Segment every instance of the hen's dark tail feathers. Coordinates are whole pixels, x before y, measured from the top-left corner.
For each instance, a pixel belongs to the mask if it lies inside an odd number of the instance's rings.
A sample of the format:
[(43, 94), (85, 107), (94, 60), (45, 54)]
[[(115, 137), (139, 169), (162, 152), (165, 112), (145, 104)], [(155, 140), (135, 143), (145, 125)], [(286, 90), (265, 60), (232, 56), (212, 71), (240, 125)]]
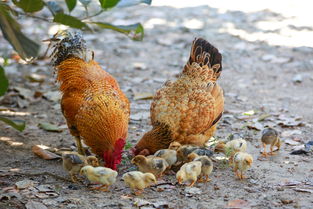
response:
[[(87, 56), (88, 52), (87, 49), (86, 42), (83, 38), (81, 33), (75, 32), (73, 34), (69, 32), (64, 32), (62, 33), (56, 34), (51, 40), (56, 42), (53, 46), (53, 51), (51, 55), (50, 55), (52, 58), (52, 62), (53, 66), (56, 66), (60, 64), (60, 63), (68, 58), (73, 57), (77, 57), (87, 61)], [(62, 39), (58, 39), (57, 36), (61, 36), (64, 38)]]
[(212, 68), (216, 76), (216, 78), (218, 78), (222, 70), (222, 56), (219, 52), (218, 49), (205, 40), (201, 38), (196, 38), (193, 42), (188, 63), (191, 65), (194, 62), (198, 63), (201, 67), (206, 65), (210, 68)]

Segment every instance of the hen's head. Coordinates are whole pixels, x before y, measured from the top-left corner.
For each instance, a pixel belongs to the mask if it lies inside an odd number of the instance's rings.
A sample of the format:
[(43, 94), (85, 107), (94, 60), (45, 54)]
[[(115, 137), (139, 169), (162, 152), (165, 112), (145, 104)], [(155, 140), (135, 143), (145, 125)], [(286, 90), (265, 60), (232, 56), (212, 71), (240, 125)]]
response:
[(153, 135), (150, 134), (150, 131), (143, 136), (132, 150), (132, 151), (135, 156), (138, 155), (142, 155), (147, 156), (154, 153), (154, 152), (158, 150), (155, 150), (153, 153), (153, 147), (155, 146), (154, 144), (158, 141), (156, 140), (155, 140)]
[(168, 147), (172, 140), (171, 139), (171, 134), (169, 130), (167, 125), (161, 124), (156, 124), (153, 128), (153, 129), (146, 133), (144, 135), (132, 150), (134, 155), (138, 155), (139, 154), (147, 156), (148, 155), (154, 154), (157, 150), (168, 148)]

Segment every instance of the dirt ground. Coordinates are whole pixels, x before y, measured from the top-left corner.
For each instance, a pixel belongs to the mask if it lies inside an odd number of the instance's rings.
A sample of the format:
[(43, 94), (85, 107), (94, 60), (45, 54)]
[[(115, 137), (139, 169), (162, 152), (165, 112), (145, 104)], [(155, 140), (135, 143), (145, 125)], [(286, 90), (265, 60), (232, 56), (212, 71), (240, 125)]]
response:
[[(66, 127), (59, 105), (58, 88), (54, 81), (53, 72), (48, 60), (41, 60), (32, 65), (19, 64), (13, 61), (5, 68), (10, 80), (10, 90), (6, 96), (0, 98), (0, 115), (10, 115), (15, 118), (26, 120), (27, 126), (23, 132), (19, 132), (1, 123), (0, 128), (0, 157), (1, 161), (0, 176), (0, 208), (94, 208), (260, 208), (313, 208), (313, 176), (312, 155), (290, 155), (291, 151), (300, 147), (308, 141), (312, 140), (313, 108), (313, 50), (312, 45), (313, 25), (292, 15), (269, 9), (262, 9), (255, 11), (248, 11), (201, 5), (180, 7), (164, 6), (160, 3), (153, 6), (140, 6), (112, 12), (105, 19), (117, 24), (140, 22), (145, 26), (145, 37), (143, 42), (135, 42), (122, 35), (109, 31), (101, 31), (91, 34), (86, 32), (85, 37), (90, 48), (95, 51), (95, 59), (118, 80), (122, 89), (131, 101), (131, 116), (128, 139), (133, 145), (150, 128), (149, 111), (151, 100), (135, 100), (135, 96), (145, 93), (154, 93), (166, 80), (175, 78), (187, 60), (192, 40), (196, 37), (203, 37), (216, 46), (223, 53), (223, 71), (219, 84), (223, 87), (225, 95), (225, 112), (220, 122), (216, 134), (217, 139), (225, 139), (232, 133), (240, 133), (248, 142), (248, 152), (254, 156), (253, 167), (247, 171), (248, 180), (236, 180), (232, 171), (222, 160), (216, 160), (210, 183), (197, 183), (193, 190), (177, 184), (174, 175), (167, 176), (156, 186), (146, 189), (142, 196), (135, 197), (120, 179), (123, 172), (134, 170), (126, 156), (119, 170), (118, 182), (111, 187), (110, 192), (90, 191), (84, 184), (76, 184), (42, 173), (47, 172), (68, 178), (60, 160), (43, 160), (32, 153), (31, 146), (40, 144), (55, 148), (73, 148), (74, 141)], [(266, 126), (272, 126), (278, 130), (284, 143), (277, 155), (266, 159), (260, 158), (260, 140), (261, 130)], [(39, 41), (49, 37), (46, 24), (35, 20), (23, 20), (25, 32)], [(39, 128), (37, 124), (46, 122), (60, 126), (62, 132), (48, 132)], [(0, 35), (0, 54), (9, 55), (13, 51)], [(30, 82), (28, 76), (33, 73), (45, 76), (42, 83)], [(19, 181), (26, 184), (25, 189), (16, 190), (12, 187)], [(34, 99), (35, 92), (40, 92), (44, 95)], [(283, 1), (287, 4), (293, 1)], [(24, 183), (27, 179), (32, 181)]]

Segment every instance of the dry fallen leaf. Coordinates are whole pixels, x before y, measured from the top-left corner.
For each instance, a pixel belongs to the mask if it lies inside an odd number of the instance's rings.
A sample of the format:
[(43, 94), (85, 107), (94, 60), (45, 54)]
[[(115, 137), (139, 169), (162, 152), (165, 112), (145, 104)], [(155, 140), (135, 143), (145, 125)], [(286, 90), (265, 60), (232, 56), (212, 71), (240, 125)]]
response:
[(289, 145), (295, 146), (300, 145), (300, 143), (296, 141), (290, 139), (286, 139), (284, 142)]
[(34, 186), (35, 182), (31, 180), (27, 179), (24, 180), (20, 181), (19, 181), (15, 183), (16, 188), (19, 189), (24, 189), (29, 187)]
[(60, 156), (53, 153), (45, 149), (44, 150), (45, 146), (39, 145), (34, 145), (32, 148), (32, 152), (41, 158), (47, 160), (59, 159), (61, 158)]
[(134, 94), (134, 100), (144, 100), (153, 99), (154, 94), (153, 94), (149, 92), (145, 92), (143, 93), (138, 93)]
[(39, 202), (33, 201), (34, 200), (29, 200), (26, 204), (26, 206), (25, 204), (26, 209), (48, 209), (45, 205)]
[(35, 74), (37, 73), (33, 73), (27, 76), (26, 77), (32, 82), (36, 82), (41, 83), (45, 81), (46, 77), (45, 75)]
[(62, 132), (62, 129), (59, 127), (53, 124), (47, 123), (39, 123), (38, 126), (40, 128), (47, 131), (52, 132)]
[(233, 200), (229, 201), (226, 207), (225, 208), (239, 209), (244, 208), (250, 208), (249, 205), (248, 201), (244, 200), (243, 200), (237, 199), (239, 200)]

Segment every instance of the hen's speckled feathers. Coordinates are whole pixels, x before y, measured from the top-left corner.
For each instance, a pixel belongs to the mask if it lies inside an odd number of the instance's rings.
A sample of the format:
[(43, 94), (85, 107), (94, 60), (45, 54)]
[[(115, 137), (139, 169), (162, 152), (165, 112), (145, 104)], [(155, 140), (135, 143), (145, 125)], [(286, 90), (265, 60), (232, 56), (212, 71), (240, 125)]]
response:
[[(215, 130), (215, 126), (222, 114), (224, 107), (224, 100), (222, 88), (215, 82), (221, 72), (222, 67), (221, 63), (222, 59), (221, 55), (215, 47), (203, 39), (197, 38), (193, 43), (189, 60), (185, 66), (183, 71), (178, 79), (174, 82), (167, 82), (165, 86), (158, 90), (151, 105), (151, 121), (153, 126), (153, 130), (147, 133), (136, 146), (137, 149), (149, 149), (151, 153), (163, 148), (167, 148), (171, 141), (175, 140), (183, 144), (192, 144), (202, 146), (213, 134)], [(160, 139), (160, 131), (156, 131), (162, 126), (161, 131), (170, 136), (166, 139)]]

